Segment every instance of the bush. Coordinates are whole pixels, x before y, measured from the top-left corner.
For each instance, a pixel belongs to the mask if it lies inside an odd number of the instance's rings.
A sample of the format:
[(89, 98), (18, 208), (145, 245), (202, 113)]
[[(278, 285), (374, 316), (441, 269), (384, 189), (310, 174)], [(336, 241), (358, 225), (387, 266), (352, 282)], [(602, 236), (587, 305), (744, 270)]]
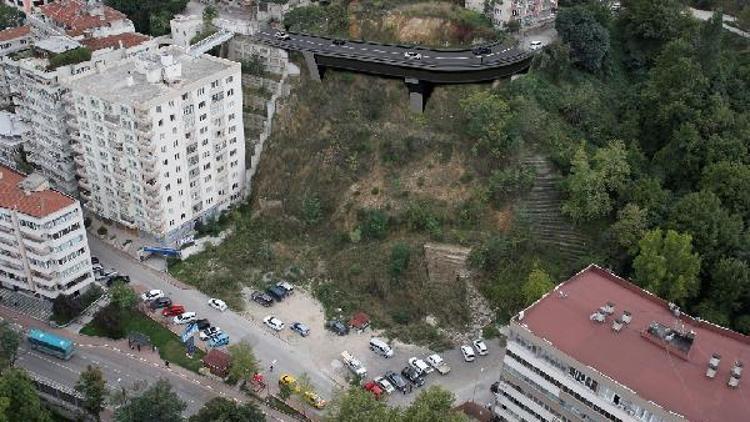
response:
[(389, 218), (387, 214), (381, 210), (376, 209), (370, 210), (365, 209), (360, 211), (360, 220), (361, 222), (360, 227), (362, 236), (366, 239), (372, 240), (373, 239), (383, 239), (387, 235)]
[(402, 242), (399, 242), (392, 247), (391, 252), (390, 274), (396, 279), (407, 270), (409, 263), (411, 251), (410, 247), (406, 244)]
[(48, 70), (53, 70), (59, 67), (75, 64), (91, 60), (91, 50), (85, 47), (79, 47), (74, 49), (54, 55), (49, 59)]
[(104, 226), (100, 226), (97, 230), (97, 234), (101, 236), (106, 236), (108, 232), (108, 229)]
[(487, 339), (491, 339), (496, 338), (500, 336), (500, 333), (498, 329), (494, 324), (492, 324), (485, 326), (482, 330), (482, 334), (483, 338)]
[(410, 230), (420, 232), (426, 232), (438, 238), (442, 233), (442, 219), (435, 213), (431, 204), (425, 201), (416, 201), (409, 204), (404, 214), (404, 222)]
[(241, 69), (242, 73), (262, 77), (266, 75), (267, 71), (264, 63), (261, 57), (256, 55), (252, 55), (249, 59), (243, 60), (241, 62)]
[(53, 301), (53, 310), (52, 320), (59, 324), (66, 324), (79, 316), (81, 312), (89, 306), (103, 294), (103, 290), (99, 286), (92, 284), (84, 293), (76, 297), (60, 294)]
[(495, 204), (499, 205), (509, 197), (529, 190), (533, 185), (535, 174), (534, 167), (517, 164), (502, 169), (493, 171), (492, 175), (488, 178), (488, 188), (489, 194)]

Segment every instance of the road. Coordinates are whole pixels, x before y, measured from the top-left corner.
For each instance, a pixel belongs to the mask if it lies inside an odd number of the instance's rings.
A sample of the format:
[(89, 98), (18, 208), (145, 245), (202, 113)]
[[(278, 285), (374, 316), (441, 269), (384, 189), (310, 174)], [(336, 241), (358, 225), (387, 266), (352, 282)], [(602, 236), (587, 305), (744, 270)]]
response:
[[(736, 21), (735, 17), (728, 15), (722, 15), (723, 25), (724, 29), (725, 29), (742, 37), (746, 38), (750, 38), (750, 33), (743, 31), (740, 29), (727, 23)], [(691, 13), (693, 17), (702, 21), (706, 21), (710, 19), (713, 15), (714, 11), (709, 11), (701, 10), (693, 8), (689, 8)]]

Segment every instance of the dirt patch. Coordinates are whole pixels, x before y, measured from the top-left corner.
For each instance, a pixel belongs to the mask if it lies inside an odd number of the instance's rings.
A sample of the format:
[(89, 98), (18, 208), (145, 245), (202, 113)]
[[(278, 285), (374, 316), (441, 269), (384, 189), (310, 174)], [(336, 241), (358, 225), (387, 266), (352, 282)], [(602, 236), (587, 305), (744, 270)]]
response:
[(424, 245), (425, 258), (427, 265), (428, 276), (431, 283), (436, 284), (450, 284), (455, 283), (468, 276), (468, 271), (466, 268), (466, 263), (471, 249), (459, 246), (430, 243)]
[(503, 232), (507, 232), (511, 228), (513, 215), (513, 207), (509, 205), (504, 208), (500, 210), (495, 213), (496, 226), (499, 230)]
[(437, 40), (448, 39), (454, 31), (453, 27), (449, 22), (442, 18), (432, 17), (412, 17), (399, 14), (395, 14), (389, 16), (384, 19), (384, 26), (394, 31), (400, 40), (407, 43), (424, 44), (429, 44), (433, 43)]
[(432, 198), (454, 204), (462, 202), (468, 199), (471, 193), (459, 181), (466, 171), (465, 163), (454, 153), (450, 160), (446, 163), (442, 163), (433, 157), (429, 157), (417, 164), (414, 168), (405, 170), (401, 177), (403, 185), (407, 190), (431, 197)]

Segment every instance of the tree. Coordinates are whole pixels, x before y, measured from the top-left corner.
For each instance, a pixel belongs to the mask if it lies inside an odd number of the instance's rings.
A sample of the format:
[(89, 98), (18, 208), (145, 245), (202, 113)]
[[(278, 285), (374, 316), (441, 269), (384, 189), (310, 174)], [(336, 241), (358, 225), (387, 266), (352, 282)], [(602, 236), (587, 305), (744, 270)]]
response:
[(296, 384), (297, 388), (293, 390), (293, 394), (299, 399), (302, 404), (303, 408), (303, 413), (305, 413), (304, 411), (307, 407), (312, 405), (309, 401), (307, 396), (314, 391), (309, 375), (306, 372), (296, 378)]
[(236, 381), (245, 381), (258, 371), (259, 362), (255, 356), (251, 346), (245, 342), (231, 344), (228, 349), (232, 359), (232, 362), (229, 373), (229, 379)]
[(717, 308), (727, 311), (727, 313), (733, 313), (740, 310), (750, 294), (750, 268), (745, 261), (731, 257), (723, 257), (717, 263), (711, 272), (711, 278), (708, 297), (715, 304)]
[(654, 229), (646, 233), (639, 243), (640, 252), (633, 262), (634, 278), (642, 287), (661, 297), (684, 306), (689, 299), (695, 297), (699, 290), (699, 281), (698, 277), (701, 261), (699, 255), (692, 252), (692, 237), (688, 234), (681, 234), (673, 230), (667, 230), (665, 234), (661, 229)]
[(37, 393), (32, 381), (24, 370), (19, 368), (12, 368), (3, 372), (0, 378), (0, 402), (3, 402), (5, 407), (3, 416), (9, 421), (40, 422), (50, 422), (51, 418), (48, 412), (42, 404)]
[(468, 421), (468, 418), (460, 412), (453, 410), (455, 397), (453, 393), (436, 386), (431, 386), (425, 390), (421, 391), (414, 402), (404, 411), (403, 416), (400, 420), (404, 422), (438, 421), (445, 422), (463, 422)]
[(391, 257), (390, 272), (393, 277), (398, 278), (408, 269), (411, 251), (408, 245), (402, 242), (399, 242), (394, 245), (391, 250)]
[(14, 365), (17, 355), (18, 348), (20, 345), (21, 339), (21, 335), (12, 329), (8, 322), (2, 322), (0, 325), (0, 373)]
[(674, 39), (684, 32), (692, 23), (683, 2), (679, 0), (626, 0), (622, 7), (621, 17), (626, 29), (626, 33), (642, 41), (662, 43)]
[(619, 246), (623, 248), (633, 256), (638, 250), (638, 243), (645, 233), (648, 227), (648, 211), (635, 204), (629, 203), (619, 211), (617, 221), (612, 225), (610, 229)]
[(387, 214), (381, 210), (375, 209), (369, 210), (362, 210), (360, 214), (361, 228), (362, 235), (367, 239), (383, 239), (386, 235), (388, 231), (388, 221), (389, 219)]
[(314, 194), (306, 194), (303, 200), (302, 206), (303, 210), (303, 217), (305, 224), (309, 226), (313, 226), (317, 225), (320, 221), (322, 217), (322, 211), (321, 202), (319, 196)]
[(204, 26), (204, 31), (210, 29), (213, 24), (214, 19), (218, 16), (218, 12), (216, 8), (210, 5), (205, 7), (202, 13), (203, 24)]
[(133, 23), (137, 32), (146, 33), (153, 36), (158, 36), (168, 34), (170, 29), (169, 21), (177, 14), (184, 10), (189, 0), (105, 0), (105, 4), (126, 14)]
[(122, 313), (123, 312), (132, 309), (138, 300), (136, 293), (122, 281), (117, 281), (112, 287), (109, 292), (110, 294), (110, 301), (114, 307)]
[(599, 23), (593, 13), (586, 7), (580, 7), (562, 8), (559, 12), (555, 22), (555, 27), (562, 40), (569, 45), (574, 61), (587, 71), (594, 72), (601, 68), (610, 49), (609, 31)]
[(383, 402), (377, 400), (371, 393), (366, 391), (360, 387), (355, 386), (338, 396), (329, 406), (325, 416), (324, 420), (330, 422), (394, 422), (398, 420), (398, 410), (391, 408)]
[(25, 15), (22, 11), (14, 7), (8, 6), (4, 4), (0, 4), (0, 31), (8, 28), (20, 26), (24, 23)]
[(704, 169), (700, 184), (700, 188), (713, 192), (721, 201), (722, 205), (732, 212), (745, 217), (745, 219), (750, 217), (750, 185), (750, 166), (741, 163), (733, 162), (724, 161), (716, 163), (710, 164)]
[(73, 297), (68, 295), (60, 294), (53, 300), (52, 312), (53, 310), (53, 320), (59, 323), (65, 323), (73, 319), (80, 313), (81, 309), (80, 302)]
[(116, 409), (115, 414), (115, 420), (118, 422), (170, 422), (182, 419), (182, 412), (188, 407), (172, 389), (171, 383), (164, 379), (160, 379), (153, 385), (147, 389), (140, 395), (135, 397), (129, 398), (124, 405)]
[(82, 394), (84, 399), (83, 404), (84, 408), (98, 420), (101, 412), (104, 408), (107, 391), (106, 382), (103, 374), (100, 368), (88, 365), (85, 371), (80, 374), (79, 379), (74, 389)]
[(252, 401), (248, 401), (243, 404), (239, 405), (234, 401), (223, 397), (216, 397), (209, 401), (201, 408), (197, 414), (189, 418), (189, 422), (262, 422), (266, 420), (265, 416)]
[(466, 133), (475, 140), (471, 151), (480, 157), (488, 156), (495, 159), (504, 158), (517, 146), (517, 140), (510, 134), (507, 127), (512, 115), (509, 106), (502, 97), (487, 90), (480, 90), (460, 100), (460, 106), (465, 116), (466, 122)]
[(527, 304), (531, 304), (553, 289), (555, 285), (548, 274), (540, 267), (538, 262), (535, 262), (531, 271), (530, 272), (526, 281), (522, 287), (522, 292), (524, 300)]

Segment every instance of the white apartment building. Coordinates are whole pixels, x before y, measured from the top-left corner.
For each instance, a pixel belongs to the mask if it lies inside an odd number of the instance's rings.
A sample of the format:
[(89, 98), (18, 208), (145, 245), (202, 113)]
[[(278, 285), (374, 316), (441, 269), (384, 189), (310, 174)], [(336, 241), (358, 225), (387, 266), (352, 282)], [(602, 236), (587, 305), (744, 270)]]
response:
[(21, 10), (25, 9), (24, 2), (28, 2), (30, 7), (36, 7), (51, 3), (51, 2), (55, 0), (4, 0), (4, 4), (11, 7), (14, 7)]
[(558, 0), (465, 0), (464, 6), (468, 9), (486, 15), (493, 23), (496, 27), (503, 28), (511, 22), (516, 21), (520, 24), (521, 28), (528, 29), (550, 23), (554, 20), (558, 4)]
[(512, 319), (494, 412), (502, 421), (564, 421), (721, 422), (749, 420), (748, 388), (741, 379), (744, 364), (750, 360), (750, 338), (680, 312), (678, 307), (597, 266), (591, 265), (560, 285)]
[(18, 161), (22, 158), (23, 142), (22, 134), (25, 129), (24, 125), (20, 120), (17, 115), (4, 110), (0, 110), (0, 165), (4, 165), (14, 167), (18, 166)]
[(162, 48), (158, 54), (144, 54), (95, 73), (71, 80), (67, 83), (74, 101), (76, 140), (80, 144), (81, 155), (76, 158), (80, 180), (80, 192), (87, 208), (105, 218), (150, 234), (162, 243), (172, 244), (193, 230), (196, 221), (216, 214), (243, 197), (245, 172), (245, 155), (240, 64), (206, 55), (193, 56), (176, 46)]
[(77, 295), (89, 286), (94, 280), (81, 208), (75, 199), (50, 189), (45, 178), (37, 174), (26, 176), (0, 165), (0, 287), (27, 291), (52, 299), (60, 294)]

